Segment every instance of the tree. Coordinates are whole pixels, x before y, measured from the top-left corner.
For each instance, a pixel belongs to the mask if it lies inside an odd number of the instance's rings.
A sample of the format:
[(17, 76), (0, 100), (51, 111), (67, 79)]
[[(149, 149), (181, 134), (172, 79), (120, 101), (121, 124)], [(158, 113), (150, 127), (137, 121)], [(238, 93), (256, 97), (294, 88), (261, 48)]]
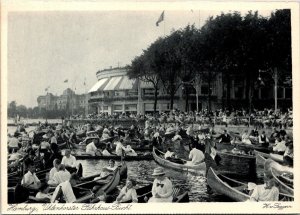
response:
[(145, 52), (141, 55), (137, 57), (131, 62), (131, 66), (127, 67), (129, 68), (127, 74), (131, 80), (132, 79), (135, 78), (145, 82), (149, 82), (153, 84), (154, 90), (154, 111), (155, 113), (157, 108), (157, 104), (159, 85), (159, 80), (156, 71), (153, 70), (150, 65), (148, 53), (144, 51)]
[(16, 117), (17, 113), (17, 105), (16, 101), (13, 101), (9, 103), (8, 106), (8, 117), (14, 117), (12, 118)]

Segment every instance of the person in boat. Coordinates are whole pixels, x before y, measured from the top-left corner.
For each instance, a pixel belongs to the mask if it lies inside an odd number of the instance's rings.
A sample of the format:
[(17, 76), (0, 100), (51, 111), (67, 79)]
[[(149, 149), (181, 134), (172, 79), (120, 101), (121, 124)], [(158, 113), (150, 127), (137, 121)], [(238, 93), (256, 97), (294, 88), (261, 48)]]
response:
[(169, 147), (166, 152), (164, 156), (165, 159), (174, 158), (175, 158), (175, 153), (171, 151), (171, 148)]
[(28, 188), (32, 189), (37, 190), (39, 189), (41, 185), (41, 181), (39, 179), (36, 175), (35, 173), (36, 167), (33, 162), (28, 165), (28, 171), (23, 177), (21, 183), (22, 186)]
[(102, 155), (105, 156), (111, 156), (111, 154), (108, 150), (108, 145), (105, 145), (104, 150), (103, 148)]
[(245, 130), (243, 133), (241, 139), (242, 137), (242, 143), (247, 144), (252, 144), (251, 140), (250, 139), (248, 134), (248, 130)]
[(101, 140), (105, 140), (111, 138), (111, 136), (109, 134), (110, 131), (106, 128), (104, 128), (101, 138)]
[(172, 183), (168, 177), (167, 179), (164, 168), (160, 167), (156, 167), (158, 168), (155, 168), (153, 174), (151, 175), (155, 177), (155, 179), (152, 186), (152, 196), (149, 200), (148, 202), (150, 203), (157, 202), (172, 202), (173, 199), (172, 194), (172, 189), (173, 187)]
[(35, 197), (39, 199), (45, 199), (46, 202), (50, 202), (52, 196), (51, 195), (50, 193), (49, 195), (49, 186), (47, 184), (43, 184), (39, 189), (39, 191), (36, 195)]
[(69, 138), (69, 142), (72, 144), (77, 144), (78, 142), (76, 134), (76, 130), (74, 129), (70, 129), (70, 133), (71, 131)]
[(101, 154), (100, 150), (97, 148), (94, 142), (94, 140), (90, 142), (86, 147), (86, 153), (91, 155), (94, 156), (97, 154)]
[(294, 155), (293, 148), (293, 142), (288, 142), (287, 145), (286, 149), (283, 156), (283, 163), (289, 166), (293, 166), (293, 159)]
[(224, 130), (223, 133), (224, 134), (222, 134), (218, 137), (215, 138), (220, 140), (218, 141), (221, 143), (230, 143), (231, 139), (231, 137), (227, 132), (227, 130)]
[(108, 175), (109, 175), (117, 169), (118, 167), (119, 166), (115, 165), (115, 161), (111, 159), (110, 158), (108, 165), (102, 169), (102, 171), (99, 177), (94, 178), (94, 180), (97, 180), (107, 176)]
[(273, 131), (270, 136), (269, 141), (271, 143), (275, 143), (276, 139), (276, 137), (280, 136), (279, 135), (279, 132), (275, 126), (273, 129)]
[(259, 134), (257, 128), (256, 128), (252, 130), (251, 131), (249, 135), (249, 139), (250, 139), (252, 143), (257, 143), (258, 142)]
[(266, 137), (265, 132), (266, 131), (262, 131), (262, 133), (263, 134), (259, 135), (259, 139), (258, 140), (259, 144), (263, 145), (262, 146), (267, 148), (269, 145), (269, 139)]
[(53, 163), (53, 167), (51, 169), (49, 173), (48, 179), (48, 183), (49, 185), (49, 181), (53, 180), (54, 174), (59, 171), (59, 166), (61, 163), (62, 162), (58, 159), (54, 159)]
[(275, 185), (275, 180), (271, 177), (273, 176), (265, 176), (265, 180), (264, 178), (265, 184), (259, 185), (258, 185), (254, 188), (252, 193), (250, 197), (250, 201), (254, 201), (258, 202), (265, 201), (278, 201), (279, 197), (279, 190)]
[(18, 150), (19, 148), (19, 141), (17, 137), (19, 136), (16, 134), (15, 133), (13, 137), (9, 139), (8, 146), (9, 153), (10, 153), (14, 150)]
[(68, 170), (66, 170), (64, 165), (62, 164), (61, 163), (58, 167), (58, 171), (55, 173), (54, 174), (54, 175), (52, 179), (48, 181), (48, 184), (52, 186), (55, 186), (65, 181), (70, 179), (71, 175)]
[(152, 145), (155, 146), (161, 146), (163, 140), (162, 139), (159, 133), (160, 132), (155, 132), (152, 138)]
[(114, 143), (116, 146), (116, 153), (119, 157), (120, 156), (124, 155), (124, 153), (126, 150), (126, 149), (123, 144), (123, 139), (118, 140), (117, 138), (115, 143)]
[(47, 135), (45, 135), (47, 134), (43, 135), (43, 140), (40, 144), (40, 153), (45, 153), (49, 151), (50, 149), (50, 145), (48, 141), (49, 139)]
[(133, 203), (137, 203), (138, 201), (137, 195), (135, 187), (136, 185), (136, 181), (132, 179), (127, 179), (126, 184), (121, 190), (119, 194), (116, 199), (116, 203), (120, 203), (132, 201)]
[(175, 129), (173, 124), (171, 124), (170, 127), (167, 128), (165, 134), (166, 135), (170, 135), (174, 133), (175, 133)]
[(274, 145), (273, 146), (273, 152), (279, 154), (283, 155), (286, 149), (286, 142), (279, 137), (277, 137)]
[(60, 189), (64, 201), (67, 203), (72, 203), (76, 201), (76, 196), (74, 195), (73, 188), (77, 183), (77, 182), (79, 179), (78, 175), (75, 173), (73, 173), (70, 178), (70, 179), (59, 184), (56, 188), (53, 194), (51, 199), (51, 203), (55, 203), (60, 197)]
[(176, 143), (180, 143), (180, 142), (182, 139), (181, 134), (180, 136), (179, 131), (176, 131), (175, 135), (172, 139), (173, 142)]
[(66, 149), (65, 151), (65, 155), (62, 159), (61, 164), (63, 164), (67, 170), (71, 173), (75, 172), (77, 170), (76, 166), (77, 168), (77, 162), (76, 158), (72, 155), (71, 156), (71, 151), (70, 149)]
[(125, 151), (125, 155), (130, 156), (137, 156), (137, 154), (132, 148), (130, 145), (127, 145)]
[(194, 146), (193, 144), (192, 149), (189, 154), (189, 159), (192, 161), (187, 161), (186, 165), (197, 165), (201, 163), (202, 161), (203, 163), (204, 157), (205, 159), (203, 152), (201, 150), (197, 149), (195, 145)]

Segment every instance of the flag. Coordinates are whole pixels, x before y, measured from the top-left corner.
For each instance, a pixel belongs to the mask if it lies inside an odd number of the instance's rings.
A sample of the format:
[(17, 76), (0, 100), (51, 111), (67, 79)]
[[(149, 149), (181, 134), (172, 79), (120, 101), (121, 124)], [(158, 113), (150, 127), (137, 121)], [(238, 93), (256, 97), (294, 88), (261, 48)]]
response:
[(67, 79), (63, 82), (66, 83), (68, 82), (68, 79)]
[(163, 21), (164, 19), (164, 10), (158, 19), (156, 23), (156, 26), (159, 26), (159, 23)]

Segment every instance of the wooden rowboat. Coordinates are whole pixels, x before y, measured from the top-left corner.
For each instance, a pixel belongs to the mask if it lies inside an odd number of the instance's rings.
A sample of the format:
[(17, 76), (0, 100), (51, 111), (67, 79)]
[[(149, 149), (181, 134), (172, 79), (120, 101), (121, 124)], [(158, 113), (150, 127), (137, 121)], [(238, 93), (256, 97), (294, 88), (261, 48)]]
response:
[[(152, 184), (150, 184), (136, 189), (137, 196), (138, 200), (138, 203), (146, 203), (152, 196)], [(189, 196), (187, 191), (183, 191), (183, 190), (177, 187), (173, 187), (173, 191), (172, 193), (173, 197), (173, 201), (172, 202), (176, 203), (180, 203), (189, 202)], [(129, 203), (132, 201), (127, 201), (129, 202), (123, 202), (125, 203)]]
[[(94, 195), (92, 191), (91, 190), (78, 187), (73, 187), (73, 191), (76, 198), (76, 201), (73, 203), (89, 203), (90, 201), (90, 199), (92, 199)], [(45, 198), (37, 198), (33, 196), (29, 196), (27, 201), (24, 203), (50, 203), (50, 200)], [(64, 201), (60, 201), (63, 199), (61, 198), (58, 203), (64, 203)], [(61, 192), (60, 195), (62, 195)]]
[(292, 185), (285, 182), (283, 180), (281, 177), (282, 173), (281, 173), (274, 168), (271, 168), (271, 172), (273, 177), (277, 183), (279, 188), (279, 191), (282, 193), (290, 195), (292, 195), (293, 197), (294, 193), (294, 187)]
[(256, 178), (256, 157), (253, 155), (242, 154), (229, 152), (227, 151), (217, 151), (217, 153), (220, 157), (221, 158), (219, 163), (218, 170), (220, 172), (227, 175), (231, 175), (234, 176), (239, 175), (239, 177), (252, 178)]
[[(221, 174), (217, 174), (211, 167), (208, 172), (207, 178), (207, 182), (210, 187), (218, 193), (224, 195), (228, 197), (234, 201), (240, 202), (244, 202), (250, 200), (250, 196), (247, 191), (247, 184), (241, 182), (230, 178)], [(294, 197), (290, 195), (280, 193), (279, 198), (280, 201), (293, 201)]]
[(92, 156), (87, 154), (83, 154), (81, 155), (73, 155), (75, 156), (77, 160), (87, 160), (85, 159), (94, 160), (101, 160), (99, 159), (107, 160), (111, 159), (115, 160), (119, 160), (132, 161), (132, 160), (136, 161), (141, 160), (152, 160), (153, 158), (152, 154), (141, 155), (135, 156), (126, 156), (121, 158), (121, 156), (114, 155), (106, 156)]
[[(154, 158), (156, 162), (163, 166), (167, 167), (181, 171), (184, 171), (196, 174), (201, 174), (201, 175), (205, 174), (206, 165), (205, 162), (203, 162), (197, 165), (192, 165), (176, 163), (168, 160), (164, 159), (164, 153), (158, 150), (157, 148), (153, 147), (153, 151), (152, 153)], [(184, 163), (186, 163), (186, 160), (182, 159), (178, 159), (180, 160)]]
[(108, 193), (115, 189), (118, 184), (119, 184), (120, 180), (120, 168), (117, 168), (113, 173), (99, 179), (94, 179), (90, 181), (86, 181), (78, 184), (75, 186), (73, 187), (78, 187), (86, 189), (92, 189), (96, 186), (98, 187), (97, 190), (102, 190), (106, 193)]

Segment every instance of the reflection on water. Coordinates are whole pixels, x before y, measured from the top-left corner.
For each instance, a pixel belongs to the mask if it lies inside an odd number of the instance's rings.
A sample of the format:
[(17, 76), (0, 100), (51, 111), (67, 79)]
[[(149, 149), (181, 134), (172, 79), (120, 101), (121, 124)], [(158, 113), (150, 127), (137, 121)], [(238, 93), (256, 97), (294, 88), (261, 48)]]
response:
[[(201, 202), (230, 201), (226, 197), (214, 194), (211, 195), (207, 194), (206, 181), (205, 176), (195, 176), (182, 172), (177, 171), (170, 169), (165, 168), (166, 174), (171, 180), (174, 186), (178, 186), (185, 190), (189, 191), (190, 202)], [(154, 177), (150, 175), (153, 173), (153, 169), (159, 165), (153, 161), (127, 161), (128, 171), (128, 177), (134, 178), (137, 182), (138, 186), (140, 186), (154, 182)], [(108, 165), (108, 160), (80, 160), (83, 166), (83, 176), (88, 176), (100, 172), (104, 166)], [(124, 185), (125, 181), (122, 181), (120, 186), (118, 188), (120, 189)], [(116, 164), (120, 164), (117, 161)]]

